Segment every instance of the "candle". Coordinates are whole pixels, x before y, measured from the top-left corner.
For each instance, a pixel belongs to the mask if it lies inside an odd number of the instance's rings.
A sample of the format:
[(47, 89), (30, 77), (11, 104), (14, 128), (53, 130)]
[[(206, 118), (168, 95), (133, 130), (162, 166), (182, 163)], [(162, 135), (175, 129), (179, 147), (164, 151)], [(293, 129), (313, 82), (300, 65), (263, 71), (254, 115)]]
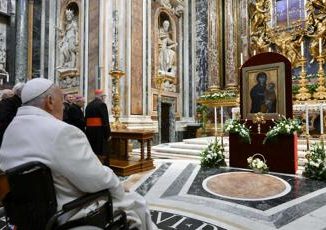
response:
[(221, 130), (223, 131), (224, 126), (223, 115), (223, 106), (221, 106)]
[(240, 65), (244, 64), (243, 63), (243, 53), (241, 51), (240, 58)]
[(272, 52), (272, 50), (270, 46), (268, 49), (269, 52)]
[(306, 111), (306, 134), (309, 135), (309, 118), (308, 109), (308, 105), (307, 104), (305, 105)]
[(322, 53), (322, 39), (320, 36), (319, 41), (319, 54), (321, 57)]
[(256, 50), (254, 50), (253, 55), (256, 55)]
[(302, 40), (301, 45), (301, 56), (304, 57), (304, 44)]
[(324, 120), (323, 115), (323, 106), (321, 103), (320, 108), (320, 133), (322, 136), (324, 131), (323, 118)]
[(215, 129), (215, 135), (217, 135), (217, 109), (218, 108), (214, 107), (214, 115)]

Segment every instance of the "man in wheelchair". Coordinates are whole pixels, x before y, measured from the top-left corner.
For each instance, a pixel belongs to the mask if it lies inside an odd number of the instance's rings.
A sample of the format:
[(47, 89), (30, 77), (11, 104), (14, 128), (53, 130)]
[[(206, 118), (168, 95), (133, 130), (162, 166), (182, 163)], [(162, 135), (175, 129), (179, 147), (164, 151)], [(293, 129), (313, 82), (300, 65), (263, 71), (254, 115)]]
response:
[[(4, 136), (2, 146), (0, 150), (0, 169), (5, 171), (27, 163), (36, 161), (40, 162), (50, 169), (52, 176), (57, 205), (57, 210), (61, 210), (67, 202), (71, 202), (89, 193), (94, 193), (103, 190), (109, 190), (113, 205), (113, 211), (122, 210), (126, 213), (127, 219), (130, 229), (148, 230), (157, 228), (152, 222), (151, 217), (144, 198), (135, 192), (125, 192), (118, 178), (110, 168), (102, 165), (92, 150), (90, 145), (84, 133), (77, 128), (61, 121), (63, 110), (63, 95), (59, 87), (49, 80), (40, 78), (36, 78), (27, 82), (22, 92), (22, 100), (23, 106), (19, 108), (16, 116), (6, 130)], [(105, 202), (105, 199), (97, 199), (95, 203), (83, 207), (74, 212), (69, 212), (60, 217), (60, 221), (76, 219), (88, 215), (90, 211), (98, 210), (99, 206)], [(10, 187), (12, 186), (9, 180)]]

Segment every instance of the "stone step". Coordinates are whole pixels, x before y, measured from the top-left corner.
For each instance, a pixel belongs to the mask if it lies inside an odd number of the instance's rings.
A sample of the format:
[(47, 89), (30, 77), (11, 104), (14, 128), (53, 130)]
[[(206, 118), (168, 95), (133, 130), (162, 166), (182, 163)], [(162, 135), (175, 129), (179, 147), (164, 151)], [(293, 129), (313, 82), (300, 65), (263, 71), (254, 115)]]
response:
[(174, 143), (169, 143), (169, 147), (171, 148), (175, 148), (188, 149), (199, 150), (201, 151), (207, 147), (207, 145), (192, 144), (188, 144), (183, 142), (176, 142)]
[(152, 150), (156, 152), (167, 153), (183, 154), (198, 155), (198, 157), (201, 151), (202, 150), (185, 149), (177, 148), (167, 147), (159, 145), (157, 146), (152, 147)]

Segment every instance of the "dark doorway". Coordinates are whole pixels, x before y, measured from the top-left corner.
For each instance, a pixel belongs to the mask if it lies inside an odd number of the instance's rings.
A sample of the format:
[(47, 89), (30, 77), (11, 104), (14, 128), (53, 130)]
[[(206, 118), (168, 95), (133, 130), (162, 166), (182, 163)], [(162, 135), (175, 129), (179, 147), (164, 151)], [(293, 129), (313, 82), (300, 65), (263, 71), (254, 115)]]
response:
[(171, 107), (171, 104), (167, 103), (161, 103), (161, 143), (166, 143), (170, 142), (170, 124), (169, 115)]

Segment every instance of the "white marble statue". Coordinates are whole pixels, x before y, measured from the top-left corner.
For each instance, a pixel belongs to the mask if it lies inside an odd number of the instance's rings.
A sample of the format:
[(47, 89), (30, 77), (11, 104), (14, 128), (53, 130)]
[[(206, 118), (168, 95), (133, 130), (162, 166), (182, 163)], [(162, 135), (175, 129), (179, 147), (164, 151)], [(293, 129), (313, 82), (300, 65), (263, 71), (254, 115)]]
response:
[(162, 26), (159, 30), (159, 48), (160, 46), (159, 53), (159, 73), (171, 76), (175, 76), (177, 71), (176, 63), (176, 54), (175, 49), (177, 45), (172, 39), (170, 31), (169, 32), (170, 23), (168, 20), (164, 20)]
[(5, 41), (5, 37), (3, 33), (0, 33), (0, 63), (1, 67), (0, 68), (3, 69), (3, 67), (6, 62), (6, 54)]
[(66, 24), (64, 31), (60, 31), (62, 32), (62, 39), (59, 44), (59, 59), (60, 67), (65, 68), (76, 68), (76, 62), (78, 47), (78, 24), (73, 11), (69, 9), (65, 10)]
[(7, 0), (0, 0), (0, 11), (7, 13)]

